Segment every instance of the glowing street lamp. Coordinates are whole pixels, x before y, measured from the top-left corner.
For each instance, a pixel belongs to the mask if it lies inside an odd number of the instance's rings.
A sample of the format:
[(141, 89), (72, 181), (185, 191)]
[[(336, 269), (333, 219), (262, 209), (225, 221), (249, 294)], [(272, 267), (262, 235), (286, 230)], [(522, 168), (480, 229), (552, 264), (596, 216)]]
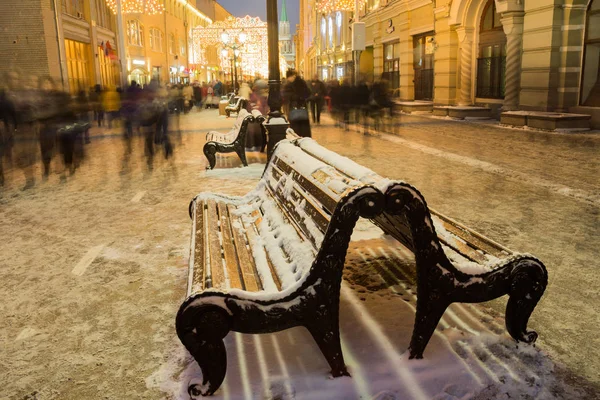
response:
[(237, 37), (232, 38), (225, 30), (221, 35), (221, 43), (223, 47), (222, 54), (225, 58), (229, 54), (227, 49), (231, 49), (233, 52), (233, 81), (232, 81), (234, 93), (237, 94), (238, 90), (238, 81), (237, 70), (238, 62), (237, 60), (241, 53), (240, 48), (242, 48), (247, 38), (246, 33), (242, 30)]

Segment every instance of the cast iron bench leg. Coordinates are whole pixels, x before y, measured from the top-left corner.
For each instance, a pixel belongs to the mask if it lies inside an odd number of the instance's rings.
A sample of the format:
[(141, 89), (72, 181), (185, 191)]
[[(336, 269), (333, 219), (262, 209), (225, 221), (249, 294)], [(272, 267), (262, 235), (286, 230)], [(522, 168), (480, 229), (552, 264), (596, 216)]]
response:
[(350, 376), (347, 370), (343, 357), (340, 340), (338, 315), (337, 311), (335, 316), (330, 316), (329, 318), (321, 319), (322, 315), (314, 322), (306, 326), (328, 362), (331, 368), (331, 373), (333, 377), (346, 376)]
[(236, 147), (236, 152), (242, 162), (243, 166), (248, 166), (247, 160), (246, 157), (245, 149), (244, 145), (243, 145)]
[(177, 317), (177, 334), (182, 342), (197, 362), (201, 369), (203, 378), (202, 385), (194, 384), (188, 385), (188, 392), (192, 398), (211, 395), (220, 387), (225, 377), (227, 366), (226, 349), (222, 339), (229, 333), (231, 326), (231, 319), (226, 311), (216, 306), (204, 306), (186, 309), (185, 314)]
[(211, 170), (215, 168), (216, 162), (216, 156), (217, 148), (215, 144), (216, 143), (209, 142), (207, 143), (206, 143), (203, 149), (204, 154), (209, 162), (209, 166)]

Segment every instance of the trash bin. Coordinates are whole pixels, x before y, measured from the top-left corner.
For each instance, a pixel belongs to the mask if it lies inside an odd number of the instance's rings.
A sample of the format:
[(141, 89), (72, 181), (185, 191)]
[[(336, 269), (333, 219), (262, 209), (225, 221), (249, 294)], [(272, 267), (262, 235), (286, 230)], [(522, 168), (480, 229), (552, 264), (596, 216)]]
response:
[(220, 100), (219, 103), (219, 115), (226, 115), (225, 109), (229, 102), (227, 101), (229, 100)]

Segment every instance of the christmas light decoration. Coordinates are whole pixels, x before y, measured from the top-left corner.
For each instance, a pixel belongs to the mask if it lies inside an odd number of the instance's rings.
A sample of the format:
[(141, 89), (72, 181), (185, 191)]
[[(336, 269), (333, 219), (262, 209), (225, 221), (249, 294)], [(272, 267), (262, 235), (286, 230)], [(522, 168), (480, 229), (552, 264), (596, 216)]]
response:
[[(122, 14), (144, 14), (149, 15), (162, 14), (165, 9), (163, 2), (160, 0), (121, 0)], [(116, 15), (118, 11), (117, 8), (117, 0), (105, 0), (107, 5), (111, 9), (112, 13)]]
[[(318, 0), (316, 6), (317, 12), (323, 14), (329, 14), (333, 12), (340, 11), (355, 11), (355, 0)], [(359, 0), (359, 8), (363, 7), (366, 1), (367, 0)]]
[[(218, 21), (205, 27), (199, 27), (192, 29), (192, 54), (196, 55), (193, 60), (196, 65), (206, 65), (206, 49), (211, 46), (216, 48), (221, 70), (228, 74), (232, 71), (233, 50), (230, 45), (236, 41), (236, 47), (239, 52), (237, 69), (244, 76), (253, 76), (258, 75), (268, 77), (268, 39), (267, 24), (257, 17), (249, 17), (237, 18), (229, 16), (225, 21)], [(287, 66), (284, 58), (280, 56), (280, 63), (283, 73)]]

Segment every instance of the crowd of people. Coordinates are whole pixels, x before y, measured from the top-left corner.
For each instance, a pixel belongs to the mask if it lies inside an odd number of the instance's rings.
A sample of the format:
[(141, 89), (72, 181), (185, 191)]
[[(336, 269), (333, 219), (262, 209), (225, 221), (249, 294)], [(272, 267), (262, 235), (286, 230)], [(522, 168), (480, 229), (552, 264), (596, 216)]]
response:
[[(84, 145), (90, 142), (89, 131), (92, 125), (109, 128), (121, 128), (125, 142), (124, 167), (128, 164), (132, 148), (132, 139), (136, 132), (144, 137), (144, 150), (150, 170), (156, 151), (162, 148), (165, 158), (169, 158), (174, 152), (169, 133), (169, 116), (188, 113), (195, 107), (199, 110), (217, 107), (223, 95), (230, 95), (234, 90), (233, 85), (219, 81), (161, 85), (155, 79), (143, 86), (133, 81), (123, 90), (113, 85), (105, 87), (97, 85), (87, 92), (81, 90), (75, 97), (56, 89), (51, 79), (39, 81), (37, 88), (16, 89), (10, 85), (3, 85), (0, 93), (0, 186), (4, 180), (2, 165), (4, 159), (22, 169), (26, 178), (26, 187), (31, 187), (34, 181), (32, 167), (41, 157), (43, 165), (43, 177), (48, 178), (52, 158), (57, 153), (62, 156), (65, 171), (73, 174), (85, 156)], [(293, 70), (288, 70), (282, 84), (283, 111), (288, 118), (292, 129), (300, 136), (311, 136), (311, 124), (320, 124), (322, 111), (328, 110), (338, 126), (347, 127), (351, 121), (377, 121), (386, 111), (392, 114), (393, 104), (385, 80), (370, 82), (363, 80), (354, 86), (348, 81), (331, 80), (324, 82), (315, 77), (307, 82)], [(257, 77), (254, 81), (243, 81), (234, 89), (238, 96), (242, 97), (248, 110), (257, 109), (265, 116), (269, 111), (268, 100), (269, 87), (267, 81)], [(14, 146), (16, 133), (22, 144)]]

